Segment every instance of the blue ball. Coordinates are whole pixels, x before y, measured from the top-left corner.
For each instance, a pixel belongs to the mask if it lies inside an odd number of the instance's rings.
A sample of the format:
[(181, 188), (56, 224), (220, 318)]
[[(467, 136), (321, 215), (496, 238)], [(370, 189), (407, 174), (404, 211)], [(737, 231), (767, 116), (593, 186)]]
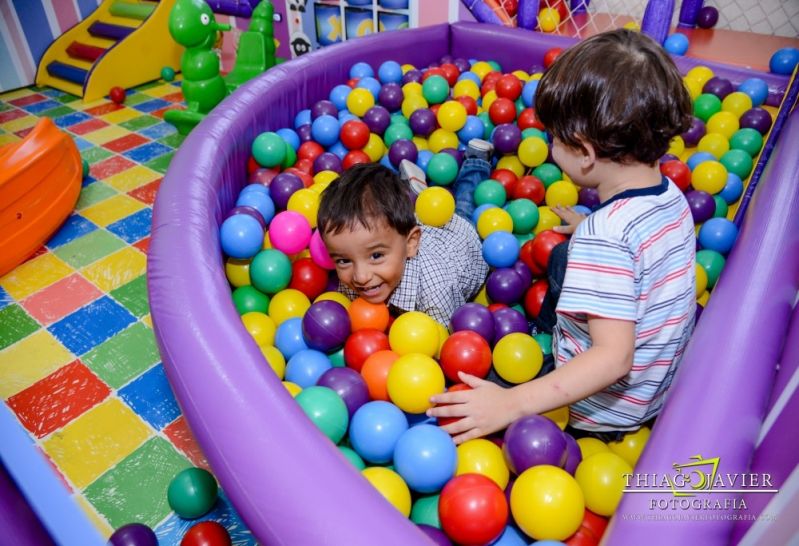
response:
[(426, 172), (427, 166), (430, 160), (434, 155), (433, 151), (427, 150), (420, 150), (418, 153), (416, 163), (420, 168)]
[(679, 33), (675, 33), (668, 36), (664, 42), (663, 46), (666, 51), (674, 55), (684, 55), (687, 51), (690, 44), (686, 35)]
[(299, 112), (295, 115), (294, 122), (294, 127), (298, 128), (304, 125), (307, 125), (311, 123), (311, 109), (304, 109)]
[(347, 85), (343, 84), (339, 84), (334, 87), (331, 91), (329, 95), (329, 100), (335, 105), (338, 110), (342, 110), (346, 108), (346, 100), (352, 89)]
[(363, 458), (371, 463), (382, 464), (392, 461), (395, 447), (401, 435), (409, 428), (407, 420), (403, 412), (395, 405), (385, 401), (373, 401), (365, 404), (358, 409), (353, 416), (350, 423), (349, 434), (350, 442), (354, 450)]
[(350, 78), (355, 78), (374, 77), (374, 71), (371, 66), (367, 63), (363, 62), (357, 62), (350, 68), (349, 75)]
[(703, 249), (712, 250), (725, 255), (730, 251), (734, 244), (738, 234), (738, 229), (733, 222), (724, 218), (711, 218), (702, 224), (699, 230), (698, 239), (700, 244)]
[(311, 126), (311, 135), (314, 140), (321, 145), (327, 148), (339, 140), (340, 126), (339, 121), (331, 115), (322, 115), (314, 120)]
[(342, 126), (346, 121), (353, 120), (353, 119), (358, 120), (359, 118), (346, 109), (344, 109), (339, 111), (338, 116), (338, 120)]
[(463, 72), (458, 76), (457, 81), (460, 81), (465, 79), (469, 79), (475, 83), (480, 87), (482, 83), (479, 76), (475, 73), (470, 71), (465, 71), (467, 72)]
[(278, 326), (275, 337), (275, 346), (288, 361), (300, 351), (309, 349), (302, 334), (302, 319), (298, 317), (288, 319)]
[(328, 148), (328, 151), (334, 154), (338, 157), (343, 160), (349, 151), (339, 140), (333, 144)]
[(290, 358), (286, 366), (285, 380), (292, 382), (304, 388), (316, 385), (317, 381), (325, 372), (333, 367), (332, 363), (325, 353), (311, 349), (307, 349), (299, 351)]
[(289, 128), (281, 128), (275, 132), (290, 146), (296, 151), (297, 151), (301, 143), (299, 135), (293, 129)]
[(717, 161), (717, 158), (712, 154), (708, 152), (696, 152), (688, 158), (686, 163), (690, 170), (693, 171), (697, 165), (706, 161)]
[(724, 187), (718, 195), (729, 205), (736, 203), (743, 193), (744, 188), (742, 180), (737, 174), (728, 171), (728, 177)]
[(520, 250), (518, 242), (515, 236), (511, 233), (500, 231), (489, 234), (483, 242), (482, 249), (483, 256), (489, 266), (496, 268), (504, 268), (513, 266), (518, 259)]
[(394, 172), (397, 172), (397, 168), (393, 165), (390, 159), (390, 157), (388, 153), (386, 153), (381, 159), (379, 163)]
[(523, 87), (521, 96), (522, 100), (526, 107), (532, 107), (534, 103), (535, 94), (540, 80), (528, 80)]
[(759, 78), (750, 78), (742, 82), (738, 87), (738, 91), (746, 93), (752, 99), (753, 107), (762, 106), (768, 97), (768, 92), (769, 92), (767, 83), (763, 80)]
[(397, 471), (412, 490), (421, 493), (433, 493), (438, 491), (454, 476), (457, 466), (457, 453), (455, 445), (450, 435), (438, 426), (431, 424), (423, 424), (410, 428), (399, 437), (394, 450), (394, 464)]
[[(522, 534), (509, 524), (502, 534), (499, 539), (492, 543), (492, 546), (527, 546), (527, 543)], [(546, 544), (546, 543), (562, 545), (563, 543), (555, 541), (540, 541), (534, 543), (535, 545)]]
[(590, 215), (592, 211), (589, 207), (582, 205), (577, 205), (573, 206), (573, 210), (578, 213), (586, 215)]
[(401, 83), (402, 77), (403, 75), (401, 65), (395, 61), (388, 60), (382, 63), (378, 69), (378, 79), (383, 83)]
[(265, 194), (265, 195), (269, 196), (269, 190), (268, 186), (266, 186), (260, 183), (251, 183), (244, 187), (239, 194), (240, 196), (246, 193), (252, 192), (256, 192)]
[(790, 47), (778, 49), (771, 57), (769, 64), (770, 71), (777, 74), (788, 75), (792, 74), (793, 70), (799, 62), (799, 49)]
[(368, 90), (373, 96), (377, 100), (381, 87), (382, 87), (379, 81), (373, 77), (365, 77), (360, 80), (356, 86), (358, 88), (363, 88)]
[[(264, 236), (264, 230), (261, 224), (254, 217), (244, 214), (236, 214), (225, 219), (220, 229), (220, 241), (223, 252), (228, 256), (239, 259), (249, 259), (256, 255), (262, 248)], [(257, 195), (254, 191), (249, 193)]]
[(248, 206), (257, 210), (263, 218), (267, 225), (275, 215), (275, 206), (268, 192), (263, 192), (256, 190), (250, 190), (240, 194), (236, 202), (236, 206)]
[(463, 128), (456, 133), (461, 143), (467, 143), (472, 139), (478, 139), (482, 138), (485, 129), (482, 121), (477, 116), (469, 115)]
[(476, 224), (480, 216), (484, 211), (488, 209), (497, 207), (497, 205), (490, 203), (485, 203), (485, 204), (478, 206), (474, 211), (472, 215), (472, 223)]
[(563, 542), (555, 540), (544, 540), (542, 541), (538, 541), (533, 544), (536, 546), (567, 546)]

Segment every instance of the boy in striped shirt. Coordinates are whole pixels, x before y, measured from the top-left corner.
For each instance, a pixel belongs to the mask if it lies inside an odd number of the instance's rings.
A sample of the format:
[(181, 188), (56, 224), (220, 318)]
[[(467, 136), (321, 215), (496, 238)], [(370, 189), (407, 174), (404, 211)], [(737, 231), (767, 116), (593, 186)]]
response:
[[(473, 389), (433, 396), (433, 403), (452, 405), (435, 407), (427, 413), (439, 417), (464, 417), (444, 427), (459, 443), (500, 430), (522, 416), (570, 405), (570, 426), (580, 431), (614, 437), (621, 431), (635, 431), (658, 413), (693, 328), (695, 308), (695, 232), (689, 208), (680, 190), (659, 172), (658, 159), (664, 155), (672, 138), (689, 128), (692, 109), (690, 98), (677, 69), (661, 47), (645, 35), (620, 29), (591, 37), (561, 54), (540, 82), (535, 98), (538, 116), (553, 136), (552, 157), (579, 187), (597, 188), (601, 204), (586, 219), (569, 209), (554, 209), (566, 224), (557, 231), (572, 233), (562, 287), (553, 286), (553, 301), (557, 301), (553, 339), (555, 371), (509, 389), (462, 373), (461, 379)], [(550, 262), (550, 273), (559, 266)]]

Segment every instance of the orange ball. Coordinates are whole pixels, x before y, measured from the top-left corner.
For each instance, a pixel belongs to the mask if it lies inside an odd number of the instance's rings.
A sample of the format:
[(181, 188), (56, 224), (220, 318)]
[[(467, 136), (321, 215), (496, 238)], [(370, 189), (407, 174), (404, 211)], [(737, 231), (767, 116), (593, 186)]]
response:
[(368, 328), (378, 330), (382, 332), (386, 331), (389, 323), (389, 313), (388, 308), (384, 303), (374, 304), (370, 303), (362, 298), (357, 298), (349, 305), (348, 312), (351, 322), (351, 327), (353, 332), (359, 330)]
[(381, 350), (370, 355), (365, 361), (361, 369), (361, 374), (367, 385), (371, 400), (377, 400), (390, 401), (387, 388), (387, 380), (389, 372), (395, 360), (399, 358), (398, 354), (390, 350)]

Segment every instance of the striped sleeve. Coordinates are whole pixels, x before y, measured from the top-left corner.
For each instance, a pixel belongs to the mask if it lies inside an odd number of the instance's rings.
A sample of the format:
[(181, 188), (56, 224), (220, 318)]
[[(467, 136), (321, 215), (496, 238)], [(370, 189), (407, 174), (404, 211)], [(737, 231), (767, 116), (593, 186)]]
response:
[(627, 245), (617, 239), (612, 239), (590, 235), (575, 235), (572, 240), (564, 283), (557, 307), (557, 313), (572, 315), (593, 315), (613, 319), (635, 321), (637, 317), (637, 306), (634, 276), (634, 259)]

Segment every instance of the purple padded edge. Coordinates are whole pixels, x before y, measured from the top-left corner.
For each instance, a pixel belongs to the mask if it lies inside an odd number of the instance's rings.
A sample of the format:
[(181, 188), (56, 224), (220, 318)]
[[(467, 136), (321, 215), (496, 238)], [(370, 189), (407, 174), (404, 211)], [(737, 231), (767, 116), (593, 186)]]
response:
[(796, 371), (799, 366), (799, 305), (797, 305), (794, 311), (793, 317), (789, 329), (789, 333), (783, 351), (772, 394), (768, 407), (770, 411)]
[(11, 539), (16, 546), (49, 546), (55, 544), (46, 529), (17, 486), (2, 462), (0, 460), (0, 527), (3, 531), (3, 535)]

